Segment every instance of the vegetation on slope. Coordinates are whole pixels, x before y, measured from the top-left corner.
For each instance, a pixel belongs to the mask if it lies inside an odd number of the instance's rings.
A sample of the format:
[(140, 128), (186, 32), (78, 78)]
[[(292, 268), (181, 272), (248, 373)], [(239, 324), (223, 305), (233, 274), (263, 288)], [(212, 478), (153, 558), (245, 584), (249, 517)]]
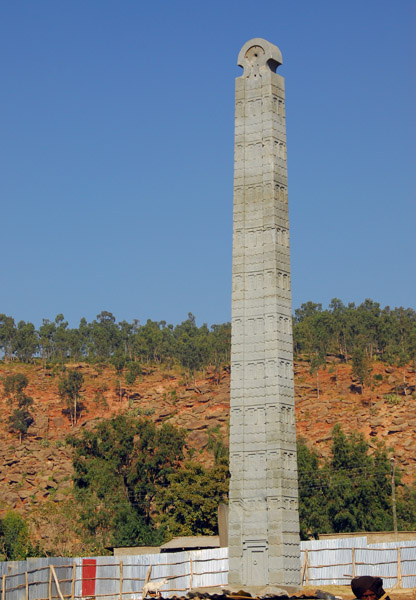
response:
[(227, 495), (227, 461), (221, 460), (211, 469), (184, 459), (185, 431), (166, 422), (158, 427), (148, 419), (119, 415), (109, 420), (101, 422), (93, 431), (84, 431), (78, 437), (72, 436), (68, 439), (74, 447), (74, 495), (79, 507), (79, 524), (89, 544), (102, 551), (109, 546), (156, 545), (175, 535), (217, 534), (217, 506)]
[[(370, 454), (370, 448), (362, 434), (356, 433), (346, 436), (339, 424), (333, 428), (331, 454), (326, 460), (320, 460), (316, 452), (302, 439), (298, 440), (299, 505), (301, 538), (306, 539), (317, 536), (322, 533), (339, 533), (361, 531), (393, 531), (392, 486), (392, 474), (388, 451), (383, 444), (379, 444), (374, 452)], [(394, 473), (395, 485), (398, 491), (397, 512), (398, 530), (416, 530), (416, 486), (402, 485), (400, 469)]]
[[(104, 552), (108, 546), (157, 543), (179, 534), (207, 534), (216, 532), (216, 506), (226, 498), (228, 484), (225, 446), (219, 436), (212, 435), (208, 447), (215, 456), (215, 465), (209, 468), (193, 461), (190, 451), (184, 451), (184, 432), (166, 423), (156, 427), (151, 419), (143, 419), (144, 410), (130, 411), (127, 416), (120, 414), (103, 421), (91, 430), (76, 431), (68, 440), (74, 450), (74, 474), (72, 496), (55, 507), (57, 520), (68, 520), (68, 530), (76, 523), (74, 535), (80, 542), (75, 552)], [(20, 322), (16, 325), (11, 317), (0, 315), (0, 350), (5, 361), (40, 362), (58, 377), (58, 391), (65, 406), (64, 410), (75, 427), (84, 408), (82, 395), (83, 375), (69, 364), (80, 360), (94, 365), (97, 371), (96, 402), (106, 408), (105, 385), (100, 383), (100, 371), (110, 363), (115, 368), (119, 398), (149, 368), (159, 364), (167, 374), (178, 364), (191, 378), (199, 370), (211, 366), (219, 379), (222, 368), (230, 362), (230, 324), (197, 327), (193, 314), (176, 328), (163, 322), (116, 322), (112, 314), (104, 311), (91, 323), (81, 320), (79, 328), (71, 330), (61, 314), (52, 322), (45, 320), (38, 330), (30, 323)], [(391, 476), (388, 451), (383, 447), (372, 448), (358, 433), (347, 437), (338, 427), (333, 432), (331, 456), (322, 459), (301, 440), (298, 450), (301, 530), (303, 538), (329, 532), (392, 529)], [(354, 378), (362, 390), (381, 383), (371, 374), (376, 361), (392, 365), (416, 365), (416, 313), (411, 309), (384, 309), (369, 299), (357, 307), (334, 299), (326, 311), (321, 305), (308, 302), (295, 311), (293, 326), (295, 356), (308, 361), (310, 371), (317, 375), (317, 395), (319, 400), (319, 374), (330, 360), (332, 372), (336, 364), (350, 362)], [(21, 438), (28, 432), (32, 417), (32, 398), (26, 394), (27, 378), (8, 374), (3, 380), (3, 390), (14, 410), (8, 421), (8, 428)], [(399, 470), (396, 475), (399, 529), (416, 529), (416, 487), (402, 485)], [(416, 398), (415, 383), (404, 378), (400, 388), (394, 393)], [(0, 523), (0, 547), (6, 557), (25, 554), (6, 549), (5, 530)], [(176, 403), (176, 392), (173, 388), (171, 401)], [(60, 508), (67, 513), (59, 515)]]
[[(92, 431), (83, 431), (81, 435), (68, 439), (75, 449), (73, 460), (74, 465), (72, 511), (67, 515), (68, 503), (62, 503), (61, 520), (69, 519), (72, 532), (81, 540), (81, 552), (85, 554), (106, 554), (111, 546), (157, 545), (176, 535), (208, 535), (217, 533), (217, 510), (219, 503), (227, 501), (228, 483), (228, 461), (223, 452), (211, 469), (184, 457), (185, 432), (166, 423), (158, 427), (148, 420), (120, 415), (98, 424)], [(333, 430), (331, 456), (324, 461), (301, 439), (298, 443), (299, 498), (300, 531), (303, 540), (322, 533), (338, 533), (358, 531), (388, 531), (393, 529), (391, 468), (387, 449), (380, 444), (373, 454), (361, 434), (353, 433), (347, 437), (338, 424)], [(27, 523), (16, 513), (8, 513), (0, 523), (0, 548), (4, 559), (13, 560), (44, 553), (30, 542)], [(397, 497), (397, 521), (399, 530), (416, 530), (416, 486), (402, 485), (400, 469), (394, 474)]]

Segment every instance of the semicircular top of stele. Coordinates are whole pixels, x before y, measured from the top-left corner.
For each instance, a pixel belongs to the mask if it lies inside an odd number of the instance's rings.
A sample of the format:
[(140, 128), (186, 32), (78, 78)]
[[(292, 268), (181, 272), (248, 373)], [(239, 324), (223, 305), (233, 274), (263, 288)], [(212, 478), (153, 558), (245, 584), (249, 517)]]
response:
[(244, 70), (242, 77), (249, 77), (254, 70), (263, 70), (267, 68), (276, 73), (277, 68), (283, 63), (282, 55), (280, 49), (266, 40), (259, 38), (253, 38), (245, 43), (239, 52), (237, 64), (243, 68)]

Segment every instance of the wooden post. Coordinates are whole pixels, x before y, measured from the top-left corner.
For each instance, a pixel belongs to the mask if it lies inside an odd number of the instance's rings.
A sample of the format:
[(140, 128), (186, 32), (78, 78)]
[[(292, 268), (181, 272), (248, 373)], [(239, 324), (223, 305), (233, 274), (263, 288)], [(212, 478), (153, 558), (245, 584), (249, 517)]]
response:
[(300, 584), (302, 587), (304, 579), (305, 575), (306, 565), (307, 554), (305, 553), (308, 551), (305, 551), (304, 558), (301, 569), (301, 580)]
[(356, 577), (355, 576), (355, 549), (356, 548), (352, 547), (352, 578)]
[(123, 584), (123, 561), (120, 561), (119, 570), (119, 599), (122, 600), (123, 592), (122, 594)]
[(309, 584), (309, 580), (308, 561), (308, 549), (305, 549), (305, 553), (304, 562), (302, 567), (301, 584), (302, 586), (304, 579), (307, 586)]
[(401, 564), (401, 549), (399, 546), (397, 549), (397, 584), (398, 588), (402, 588), (402, 583)]
[(146, 573), (144, 585), (148, 583), (150, 580), (151, 579), (152, 565), (150, 565)]
[(148, 583), (149, 583), (151, 579), (152, 565), (150, 565), (146, 573), (145, 580), (143, 586), (143, 587)]
[(73, 562), (72, 575), (71, 594), (71, 600), (74, 600), (75, 596), (75, 587), (76, 569), (76, 564), (77, 563)]
[(48, 596), (49, 600), (52, 600), (52, 573), (51, 566), (50, 564), (49, 573), (49, 579)]
[(60, 598), (60, 600), (64, 600), (64, 598), (60, 589), (59, 581), (58, 579), (53, 565), (50, 565), (50, 570), (52, 574), (55, 581), (56, 586), (58, 594)]
[(26, 600), (29, 600), (29, 589), (28, 578), (28, 574), (26, 570), (25, 575), (25, 596)]
[(193, 585), (193, 562), (191, 557), (190, 560), (190, 574), (189, 589), (191, 592)]
[(6, 575), (3, 575), (2, 578), (2, 600), (6, 600)]

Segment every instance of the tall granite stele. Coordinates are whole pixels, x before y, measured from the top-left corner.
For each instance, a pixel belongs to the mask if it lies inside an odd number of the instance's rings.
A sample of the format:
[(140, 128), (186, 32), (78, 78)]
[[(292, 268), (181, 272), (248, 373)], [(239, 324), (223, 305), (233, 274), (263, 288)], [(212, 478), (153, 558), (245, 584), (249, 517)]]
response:
[(244, 45), (238, 57), (238, 65), (244, 68), (243, 76), (236, 78), (233, 267), (230, 448), (229, 538), (229, 584), (231, 588), (246, 586), (254, 588), (296, 586), (300, 584), (300, 566), (297, 471), (294, 402), (292, 330), (286, 147), (284, 78), (274, 73), (283, 60), (277, 47), (262, 39), (252, 39)]

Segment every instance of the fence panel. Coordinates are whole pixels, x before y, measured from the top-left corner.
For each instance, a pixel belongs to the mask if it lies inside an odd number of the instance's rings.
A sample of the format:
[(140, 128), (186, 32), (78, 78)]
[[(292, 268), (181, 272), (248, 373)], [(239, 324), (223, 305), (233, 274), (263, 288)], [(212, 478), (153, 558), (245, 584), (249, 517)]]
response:
[[(5, 576), (6, 590), (5, 600), (61, 600), (50, 568), (52, 564), (60, 584), (59, 588), (65, 600), (78, 600), (83, 597), (94, 597), (98, 600), (139, 600), (148, 569), (151, 565), (151, 581), (157, 581), (167, 577), (168, 581), (161, 590), (164, 596), (184, 594), (192, 588), (203, 588), (227, 586), (228, 578), (228, 548), (216, 548), (196, 551), (115, 557), (67, 558), (61, 557), (30, 559), (22, 561), (0, 563), (0, 576)], [(360, 538), (301, 541), (301, 556), (303, 563), (304, 582), (314, 586), (333, 585), (349, 585), (352, 576), (367, 575), (382, 576), (385, 588), (390, 588), (398, 582), (404, 588), (416, 587), (416, 540), (410, 541), (367, 545), (367, 538)], [(87, 559), (97, 566), (89, 572), (83, 566)], [(90, 591), (87, 595), (82, 592), (88, 589), (88, 582)]]
[(4, 574), (6, 575), (6, 596), (7, 600), (25, 600), (26, 596), (26, 561), (10, 561), (2, 564), (5, 564)]
[(115, 598), (119, 597), (120, 567), (120, 561), (118, 557), (108, 556), (110, 557), (96, 557), (96, 569), (95, 592), (94, 597), (97, 598), (103, 597), (107, 598), (111, 597)]
[[(301, 542), (301, 551), (302, 561), (305, 561), (306, 551), (308, 568), (304, 569), (304, 581), (314, 585), (326, 585), (330, 584), (343, 585), (348, 585), (353, 576), (369, 575), (382, 577), (385, 588), (390, 588), (394, 585), (399, 584), (404, 588), (416, 587), (416, 540), (374, 544), (366, 545), (367, 537), (356, 538), (321, 540), (314, 540)], [(398, 581), (398, 566), (399, 562), (401, 574), (400, 581)]]
[(401, 547), (401, 570), (403, 585), (403, 587), (410, 588), (416, 587), (416, 545), (410, 546)]
[(36, 600), (40, 598), (48, 598), (49, 592), (49, 578), (50, 570), (49, 568), (50, 558), (27, 558), (27, 564), (29, 583), (29, 600)]
[(189, 589), (190, 573), (190, 562), (188, 552), (179, 552), (177, 553), (166, 553), (153, 556), (154, 563), (151, 576), (152, 580), (160, 580), (166, 577), (170, 580), (165, 585), (162, 590), (171, 590), (167, 595), (172, 595), (177, 592), (184, 593)]
[(305, 560), (306, 550), (308, 551), (308, 567), (305, 571), (304, 582), (308, 582), (312, 585), (346, 585), (350, 582), (354, 569), (353, 565), (354, 559), (354, 555), (352, 549), (363, 547), (367, 545), (367, 538), (363, 536), (355, 538), (334, 538), (330, 539), (302, 541), (300, 545), (301, 549), (301, 561), (303, 566)]
[[(53, 565), (58, 579), (61, 592), (65, 598), (71, 598), (73, 573), (73, 559), (66, 557), (49, 558), (49, 565)], [(52, 591), (53, 599), (59, 600), (59, 596), (54, 579), (52, 576)]]
[(134, 600), (138, 599), (143, 586), (148, 568), (149, 568), (151, 555), (140, 555), (138, 556), (123, 556), (123, 593), (128, 594), (128, 598)]
[(228, 582), (228, 548), (218, 548), (188, 552), (192, 561), (192, 588), (207, 587), (213, 587), (226, 586)]
[(308, 550), (308, 558), (309, 566), (307, 574), (307, 580), (310, 585), (346, 585), (346, 574), (351, 570), (352, 558), (352, 548), (330, 548), (332, 549), (323, 548), (323, 549)]
[(398, 554), (396, 548), (368, 548), (356, 549), (356, 558), (357, 562), (356, 573), (357, 576), (366, 575), (375, 576), (379, 576), (383, 578), (383, 585), (389, 588), (397, 583), (397, 558)]

